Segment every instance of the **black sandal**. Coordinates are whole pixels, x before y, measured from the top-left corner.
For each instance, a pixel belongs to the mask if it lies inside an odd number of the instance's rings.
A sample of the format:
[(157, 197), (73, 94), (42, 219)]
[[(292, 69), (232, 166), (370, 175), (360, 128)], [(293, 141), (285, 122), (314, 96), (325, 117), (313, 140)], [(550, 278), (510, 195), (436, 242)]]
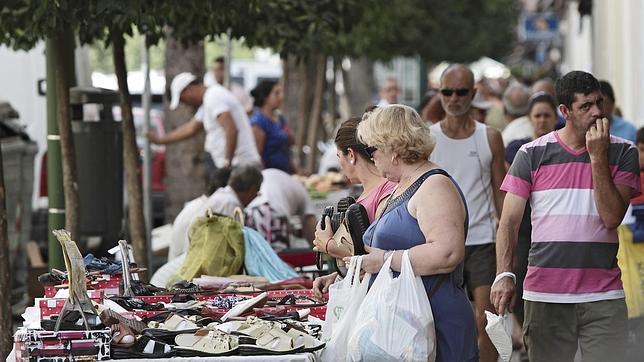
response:
[[(41, 328), (48, 331), (54, 331), (58, 318), (62, 318), (59, 330), (86, 330), (85, 323), (80, 312), (76, 310), (72, 310), (62, 316), (56, 315), (52, 316), (51, 319), (46, 319), (41, 321)], [(88, 326), (90, 330), (97, 330), (104, 329), (105, 326), (97, 315), (85, 312), (85, 317), (89, 326)]]
[[(305, 308), (322, 306), (326, 305), (326, 303), (304, 295), (288, 294), (278, 301), (277, 302), (269, 300), (266, 304), (272, 306), (282, 305), (302, 307)], [(297, 301), (308, 301), (303, 303)]]
[(176, 353), (175, 349), (170, 345), (153, 339), (146, 335), (142, 335), (131, 348), (126, 348), (112, 347), (111, 352), (111, 357), (114, 359), (125, 359), (148, 358), (165, 358), (174, 357)]

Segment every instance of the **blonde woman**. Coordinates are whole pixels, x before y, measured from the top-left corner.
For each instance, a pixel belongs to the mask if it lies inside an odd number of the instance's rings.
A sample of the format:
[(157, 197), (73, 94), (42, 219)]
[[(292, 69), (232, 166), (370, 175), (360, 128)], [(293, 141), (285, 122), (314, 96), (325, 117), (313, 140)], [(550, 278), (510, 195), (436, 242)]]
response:
[[(363, 258), (362, 269), (369, 273), (378, 273), (385, 259), (393, 255), (392, 268), (396, 273), (400, 271), (403, 251), (408, 250), (413, 269), (416, 275), (421, 276), (432, 306), (437, 336), (437, 361), (478, 361), (476, 329), (473, 311), (463, 287), (463, 261), (467, 228), (467, 208), (459, 188), (451, 177), (428, 159), (434, 148), (435, 141), (428, 128), (414, 109), (403, 105), (389, 105), (367, 114), (357, 128), (359, 140), (369, 146), (365, 149), (383, 176), (399, 185), (387, 201), (384, 210), (366, 232), (363, 239), (368, 254)], [(313, 288), (319, 293), (329, 288), (316, 280)], [(321, 232), (316, 235), (323, 241), (333, 236)]]

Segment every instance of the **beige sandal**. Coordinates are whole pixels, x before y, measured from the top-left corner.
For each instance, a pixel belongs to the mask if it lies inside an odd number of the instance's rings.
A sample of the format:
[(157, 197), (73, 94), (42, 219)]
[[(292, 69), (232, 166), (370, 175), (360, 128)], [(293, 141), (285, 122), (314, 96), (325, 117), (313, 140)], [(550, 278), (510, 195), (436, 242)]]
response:
[(277, 355), (295, 353), (303, 351), (305, 347), (304, 341), (296, 342), (293, 336), (286, 333), (282, 328), (282, 324), (277, 322), (265, 321), (251, 315), (246, 321), (236, 321), (224, 323), (216, 326), (218, 330), (239, 335), (239, 350), (242, 355), (263, 355), (261, 354)]
[[(203, 354), (211, 356), (225, 356), (235, 354), (239, 347), (238, 337), (227, 334), (217, 330), (203, 328), (197, 331), (193, 334), (180, 334), (175, 337), (176, 349), (179, 350), (198, 352), (197, 354)], [(187, 354), (179, 352), (182, 356)]]

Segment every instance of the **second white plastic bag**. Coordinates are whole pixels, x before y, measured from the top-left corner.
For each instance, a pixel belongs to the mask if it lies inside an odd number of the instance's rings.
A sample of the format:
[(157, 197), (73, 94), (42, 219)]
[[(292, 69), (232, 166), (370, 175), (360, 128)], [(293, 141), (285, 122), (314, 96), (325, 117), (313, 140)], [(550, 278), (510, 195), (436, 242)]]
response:
[(402, 257), (400, 276), (394, 278), (390, 268), (392, 256), (387, 259), (383, 265), (362, 304), (355, 320), (355, 326), (352, 331), (349, 339), (348, 348), (350, 359), (354, 361), (434, 361), (436, 356), (435, 328), (431, 308), (422, 279), (414, 275), (407, 250)]
[(361, 282), (360, 279), (360, 273), (362, 260), (362, 256), (354, 256), (349, 263), (347, 273), (344, 279), (336, 282), (329, 287), (329, 297), (322, 336), (322, 340), (327, 344), (321, 355), (321, 361), (335, 362), (348, 360), (347, 346), (347, 342), (352, 330), (355, 325), (355, 317), (366, 295), (371, 274), (365, 274)]

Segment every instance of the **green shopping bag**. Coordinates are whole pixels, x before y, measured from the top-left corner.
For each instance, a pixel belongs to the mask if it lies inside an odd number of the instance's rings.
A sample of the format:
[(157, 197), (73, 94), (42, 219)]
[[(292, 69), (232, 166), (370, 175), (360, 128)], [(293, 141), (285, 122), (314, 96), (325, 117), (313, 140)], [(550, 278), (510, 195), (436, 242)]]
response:
[(225, 216), (214, 215), (209, 208), (205, 217), (199, 217), (190, 227), (189, 236), (190, 243), (187, 255), (178, 275), (181, 279), (189, 281), (202, 275), (217, 276), (223, 277), (235, 274), (239, 274), (242, 269), (244, 258), (244, 239), (242, 229), (243, 225), (241, 222)]

